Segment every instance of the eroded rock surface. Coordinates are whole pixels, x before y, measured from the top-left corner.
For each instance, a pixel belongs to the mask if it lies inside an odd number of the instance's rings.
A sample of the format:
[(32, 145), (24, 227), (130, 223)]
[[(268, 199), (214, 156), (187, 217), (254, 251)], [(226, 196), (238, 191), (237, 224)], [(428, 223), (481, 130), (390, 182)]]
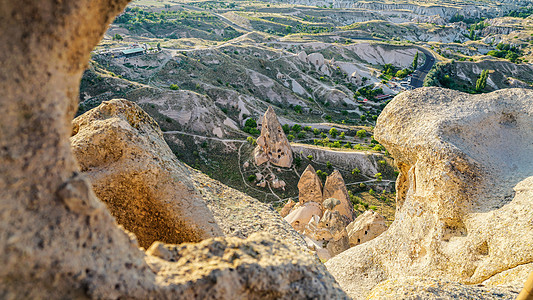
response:
[[(71, 123), (77, 104), (77, 93), (81, 75), (88, 61), (90, 51), (101, 38), (108, 24), (128, 1), (116, 0), (95, 0), (61, 1), (44, 0), (16, 2), (3, 1), (0, 13), (0, 64), (2, 68), (0, 75), (0, 104), (4, 112), (0, 122), (0, 224), (0, 299), (152, 299), (191, 298), (198, 294), (215, 299), (230, 295), (235, 299), (258, 298), (322, 298), (331, 299), (347, 297), (323, 266), (296, 246), (265, 235), (251, 237), (247, 240), (234, 242), (234, 238), (219, 238), (191, 246), (195, 251), (183, 251), (179, 261), (167, 261), (140, 251), (135, 237), (120, 228), (105, 206), (95, 195), (89, 182), (82, 174), (70, 147)], [(256, 274), (270, 274), (266, 283)], [(236, 255), (242, 254), (245, 259), (239, 260), (231, 251), (238, 248)], [(182, 270), (196, 270), (193, 277)], [(229, 255), (216, 258), (221, 253)]]
[(300, 203), (311, 202), (322, 203), (323, 198), (322, 183), (315, 170), (312, 165), (308, 165), (302, 174), (298, 183), (299, 197)]
[(366, 242), (375, 238), (387, 230), (384, 217), (378, 213), (372, 210), (368, 210), (358, 217), (346, 227), (350, 244), (352, 247)]
[(353, 221), (355, 216), (355, 212), (351, 203), (349, 199), (349, 196), (342, 176), (338, 170), (334, 170), (327, 178), (324, 185), (323, 194), (323, 199), (334, 198), (340, 200), (340, 204), (335, 208), (341, 215), (345, 217), (346, 221), (346, 225)]
[(501, 300), (499, 299), (511, 300), (516, 299), (518, 293), (514, 291), (505, 288), (464, 285), (456, 282), (451, 282), (443, 280), (418, 277), (407, 277), (394, 280), (388, 280), (381, 283), (374, 288), (369, 295), (368, 299), (396, 300), (407, 299), (451, 300), (453, 299), (476, 300), (480, 299), (493, 300)]
[[(437, 88), (423, 88), (397, 96), (386, 108), (377, 121), (375, 137), (394, 157), (400, 170), (397, 186), (397, 211), (395, 219), (390, 228), (374, 240), (352, 248), (329, 260), (326, 265), (350, 296), (359, 299), (363, 298), (379, 283), (385, 280), (398, 280), (406, 276), (415, 276), (440, 279), (463, 284), (480, 284), (490, 278), (515, 267), (533, 262), (533, 228), (531, 224), (533, 191), (533, 143), (533, 91), (517, 89), (503, 90), (481, 95), (473, 95)], [(526, 281), (526, 277), (506, 281), (505, 285)], [(508, 273), (522, 277), (525, 272)], [(514, 286), (516, 292), (523, 286)]]
[(190, 179), (190, 173), (181, 162), (177, 160), (164, 140), (158, 124), (138, 106), (132, 102), (124, 100), (113, 100), (104, 102), (99, 106), (73, 120), (73, 131), (71, 139), (72, 148), (84, 175), (89, 178), (97, 196), (105, 202), (111, 213), (122, 226), (135, 234), (140, 245), (147, 249), (155, 240), (167, 243), (198, 242), (206, 238), (224, 235)]
[(269, 107), (263, 116), (262, 123), (261, 134), (257, 141), (258, 146), (254, 149), (254, 157), (256, 165), (260, 165), (268, 161), (275, 165), (282, 167), (289, 167), (292, 165), (293, 157), (291, 147), (272, 107)]

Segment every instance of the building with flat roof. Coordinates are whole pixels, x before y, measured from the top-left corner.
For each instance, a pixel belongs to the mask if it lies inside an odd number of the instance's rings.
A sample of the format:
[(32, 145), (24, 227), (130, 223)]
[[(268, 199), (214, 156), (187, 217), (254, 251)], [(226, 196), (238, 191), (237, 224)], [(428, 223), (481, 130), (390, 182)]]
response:
[(134, 48), (123, 50), (121, 52), (123, 56), (127, 57), (131, 57), (141, 55), (145, 53), (145, 49), (141, 47), (137, 47), (135, 48)]

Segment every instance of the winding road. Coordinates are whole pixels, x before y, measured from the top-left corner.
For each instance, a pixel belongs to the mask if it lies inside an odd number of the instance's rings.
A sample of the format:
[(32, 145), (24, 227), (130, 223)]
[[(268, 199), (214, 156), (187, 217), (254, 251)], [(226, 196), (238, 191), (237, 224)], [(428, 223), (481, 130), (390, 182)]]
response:
[(432, 53), (426, 49), (421, 47), (417, 47), (421, 52), (425, 54), (426, 58), (426, 59), (423, 65), (416, 70), (411, 78), (410, 86), (414, 88), (418, 88), (423, 86), (423, 83), (426, 76), (431, 69), (434, 65), (436, 61), (436, 59)]

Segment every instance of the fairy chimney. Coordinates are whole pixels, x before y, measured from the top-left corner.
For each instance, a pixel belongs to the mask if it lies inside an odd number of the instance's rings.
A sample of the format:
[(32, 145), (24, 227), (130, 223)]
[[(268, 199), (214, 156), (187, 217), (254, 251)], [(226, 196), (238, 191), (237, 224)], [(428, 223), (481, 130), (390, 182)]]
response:
[(353, 206), (350, 202), (348, 193), (342, 176), (338, 170), (335, 170), (332, 174), (327, 177), (324, 187), (323, 192), (323, 199), (334, 198), (340, 200), (340, 205), (336, 206), (335, 209), (337, 211), (346, 218), (347, 224), (354, 220), (355, 213), (353, 209)]
[(291, 167), (293, 158), (291, 147), (272, 107), (270, 106), (263, 117), (261, 134), (257, 141), (258, 146), (254, 149), (254, 158), (257, 165), (260, 165), (268, 161), (277, 166), (284, 167)]
[(313, 202), (322, 203), (322, 194), (323, 194), (321, 181), (312, 165), (308, 165), (304, 172), (302, 174), (298, 183), (299, 197), (300, 203)]

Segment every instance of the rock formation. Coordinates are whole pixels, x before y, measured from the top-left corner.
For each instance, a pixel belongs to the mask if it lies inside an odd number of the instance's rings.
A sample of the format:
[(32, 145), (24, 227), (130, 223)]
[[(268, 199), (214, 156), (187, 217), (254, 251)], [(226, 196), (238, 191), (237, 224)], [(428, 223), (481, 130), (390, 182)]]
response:
[(304, 235), (309, 249), (316, 251), (320, 259), (327, 260), (350, 247), (346, 225), (348, 225), (355, 214), (353, 206), (348, 199), (348, 194), (341, 174), (336, 170), (327, 178), (324, 190), (320, 179), (311, 165), (308, 165), (300, 178), (298, 185), (299, 193), (299, 202), (295, 205), (290, 201), (282, 208), (282, 215), (286, 215), (285, 219), (297, 231)]
[(291, 211), (296, 204), (297, 203), (292, 200), (293, 199), (289, 199), (286, 204), (285, 204), (280, 212), (280, 214), (282, 217), (286, 217)]
[[(359, 299), (366, 297), (372, 288), (382, 281), (396, 282), (407, 276), (432, 278), (465, 284), (489, 283), (494, 286), (509, 286), (517, 293), (524, 285), (517, 286), (514, 282), (525, 282), (527, 273), (533, 271), (533, 229), (531, 225), (533, 190), (533, 161), (530, 156), (533, 151), (533, 104), (533, 91), (517, 89), (501, 90), (489, 94), (473, 95), (437, 88), (421, 88), (398, 96), (388, 105), (378, 119), (374, 136), (393, 156), (400, 170), (397, 182), (397, 210), (395, 220), (388, 230), (375, 239), (348, 250), (329, 260), (326, 265), (350, 296)], [(512, 272), (518, 268), (526, 268), (524, 272)], [(487, 281), (498, 276), (499, 280)], [(507, 272), (507, 277), (498, 275)]]
[(298, 183), (299, 197), (300, 203), (311, 202), (322, 203), (323, 197), (322, 184), (315, 170), (312, 165), (308, 165), (304, 172), (302, 174)]
[(0, 66), (0, 89), (3, 93), (0, 102), (4, 112), (0, 125), (0, 209), (0, 289), (3, 299), (65, 299), (84, 298), (107, 299), (205, 298), (222, 299), (230, 295), (235, 298), (347, 298), (342, 291), (320, 263), (296, 246), (265, 234), (253, 235), (245, 240), (230, 238), (209, 239), (195, 245), (158, 245), (147, 254), (140, 250), (134, 236), (119, 228), (104, 204), (96, 197), (87, 179), (82, 175), (70, 148), (71, 123), (77, 104), (77, 93), (80, 80), (91, 50), (101, 38), (108, 24), (127, 2), (122, 0), (97, 0), (59, 1), (44, 0), (19, 2), (3, 1), (0, 13)]
[(350, 201), (348, 193), (342, 176), (338, 170), (334, 170), (327, 178), (324, 186), (323, 193), (323, 199), (334, 198), (340, 200), (340, 204), (335, 208), (340, 214), (346, 218), (346, 225), (353, 221), (355, 214), (353, 207)]
[(326, 248), (328, 249), (332, 256), (334, 256), (346, 250), (350, 247), (348, 237), (343, 218), (338, 211), (326, 209), (323, 216), (318, 224), (318, 229), (328, 231), (332, 236), (326, 241), (328, 242)]
[(206, 238), (223, 235), (211, 213), (196, 191), (190, 178), (190, 172), (177, 160), (164, 140), (158, 124), (134, 103), (124, 100), (114, 100), (104, 102), (96, 108), (74, 119), (71, 141), (72, 148), (82, 171), (91, 181), (94, 190), (99, 199), (103, 200), (119, 224), (136, 235), (140, 245), (146, 249), (155, 241), (169, 243), (198, 242)]
[(322, 216), (322, 212), (320, 204), (313, 202), (307, 202), (300, 205), (296, 205), (292, 211), (284, 219), (298, 232), (302, 233), (306, 226), (314, 215), (321, 217)]
[(364, 243), (375, 238), (387, 230), (384, 217), (378, 213), (372, 210), (369, 210), (358, 216), (358, 217), (346, 227), (351, 248), (352, 247)]
[(261, 134), (257, 141), (258, 146), (254, 149), (254, 157), (256, 165), (260, 165), (266, 162), (270, 162), (275, 165), (282, 167), (291, 167), (293, 159), (291, 147), (272, 107), (269, 107), (263, 116)]

